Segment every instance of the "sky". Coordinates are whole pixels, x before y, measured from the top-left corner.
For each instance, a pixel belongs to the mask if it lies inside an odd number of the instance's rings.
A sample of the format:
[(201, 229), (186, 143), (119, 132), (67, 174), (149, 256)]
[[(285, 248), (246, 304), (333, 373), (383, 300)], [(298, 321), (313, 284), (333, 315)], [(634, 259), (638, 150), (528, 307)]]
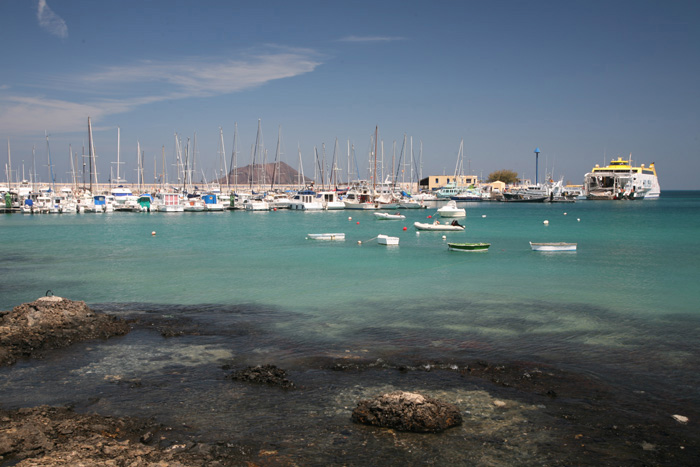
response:
[[(143, 152), (146, 182), (162, 171), (163, 150), (170, 182), (175, 178), (176, 136), (195, 153), (199, 177), (211, 181), (222, 167), (220, 128), (223, 134), (226, 165), (230, 165), (236, 124), (237, 166), (248, 165), (260, 122), (267, 163), (276, 160), (279, 135), (282, 160), (298, 170), (300, 149), (304, 173), (313, 177), (316, 150), (331, 164), (337, 139), (339, 164), (346, 179), (348, 143), (354, 148), (353, 178), (365, 177), (376, 127), (388, 174), (393, 154), (406, 162), (412, 145), (415, 171), (422, 160), (421, 175), (454, 174), (460, 145), (464, 140), (464, 172), (486, 178), (493, 170), (514, 170), (523, 178), (535, 180), (535, 148), (540, 148), (538, 180), (550, 175), (578, 185), (593, 166), (630, 153), (635, 164), (655, 162), (662, 189), (700, 189), (700, 2), (631, 0), (541, 1), (494, 0), (490, 1), (240, 1), (170, 1), (0, 0), (0, 138), (10, 145), (13, 179), (29, 178), (34, 160), (38, 181), (49, 181), (48, 155), (49, 151), (57, 184), (70, 182), (70, 151), (81, 155), (88, 139), (87, 120), (91, 119), (100, 182), (119, 176), (135, 183), (138, 146)], [(7, 153), (0, 145), (1, 182), (6, 182)], [(120, 135), (118, 167), (117, 127)]]

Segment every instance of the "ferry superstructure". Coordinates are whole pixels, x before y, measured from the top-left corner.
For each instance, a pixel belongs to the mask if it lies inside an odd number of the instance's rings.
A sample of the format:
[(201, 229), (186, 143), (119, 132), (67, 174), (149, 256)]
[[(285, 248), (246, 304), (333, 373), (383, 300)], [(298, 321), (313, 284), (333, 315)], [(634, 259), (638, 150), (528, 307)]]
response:
[(587, 199), (602, 199), (606, 200), (619, 199), (655, 199), (660, 197), (660, 186), (653, 161), (647, 168), (643, 163), (639, 166), (633, 166), (631, 160), (619, 158), (612, 160), (609, 165), (602, 167), (596, 164), (592, 171), (586, 174), (584, 178), (584, 191)]

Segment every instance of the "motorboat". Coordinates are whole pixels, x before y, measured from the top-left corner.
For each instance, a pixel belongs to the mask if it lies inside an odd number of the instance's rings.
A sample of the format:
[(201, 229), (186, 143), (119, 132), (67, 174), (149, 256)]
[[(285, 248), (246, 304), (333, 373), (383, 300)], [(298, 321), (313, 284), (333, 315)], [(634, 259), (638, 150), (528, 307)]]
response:
[(448, 243), (449, 250), (453, 251), (476, 252), (483, 252), (487, 251), (490, 246), (490, 243)]
[(306, 189), (297, 192), (292, 199), (289, 206), (293, 210), (309, 210), (318, 211), (325, 209), (322, 200), (316, 198), (316, 192), (310, 189)]
[(534, 251), (577, 251), (577, 243), (551, 242), (540, 243), (536, 243), (530, 242), (531, 249)]
[(224, 204), (219, 200), (219, 196), (214, 193), (209, 193), (201, 196), (201, 198), (204, 204), (204, 209), (207, 211), (224, 211)]
[(339, 199), (337, 192), (333, 191), (319, 191), (316, 196), (316, 201), (320, 201), (323, 206), (325, 210), (340, 210), (345, 209), (345, 203)]
[(401, 220), (406, 218), (406, 216), (398, 213), (393, 214), (389, 213), (379, 212), (377, 212), (373, 215), (379, 220)]
[(431, 223), (425, 223), (415, 222), (414, 226), (417, 230), (438, 231), (462, 231), (466, 228), (461, 225), (443, 224), (438, 221)]
[(437, 211), (440, 216), (446, 218), (457, 218), (466, 217), (466, 209), (457, 207), (456, 201), (450, 200), (446, 205), (438, 209)]

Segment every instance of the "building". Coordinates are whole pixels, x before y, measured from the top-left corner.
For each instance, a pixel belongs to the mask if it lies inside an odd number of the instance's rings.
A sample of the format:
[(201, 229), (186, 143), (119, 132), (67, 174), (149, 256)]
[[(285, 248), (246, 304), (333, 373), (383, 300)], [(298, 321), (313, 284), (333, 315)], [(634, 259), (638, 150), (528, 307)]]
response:
[[(427, 189), (432, 190), (438, 189), (447, 185), (447, 184), (456, 182), (456, 186), (462, 186), (467, 187), (471, 185), (477, 186), (478, 178), (476, 175), (465, 175), (456, 177), (452, 175), (432, 175), (423, 180), (427, 180)], [(421, 183), (421, 188), (424, 188), (425, 183)]]

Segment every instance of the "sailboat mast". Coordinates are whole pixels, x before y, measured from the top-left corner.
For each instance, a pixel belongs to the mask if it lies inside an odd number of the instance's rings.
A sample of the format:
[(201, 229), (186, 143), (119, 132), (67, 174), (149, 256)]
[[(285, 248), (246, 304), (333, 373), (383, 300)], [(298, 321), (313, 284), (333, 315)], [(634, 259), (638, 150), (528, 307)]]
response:
[(234, 138), (232, 152), (232, 163), (234, 175), (234, 191), (237, 191), (237, 182), (238, 178), (237, 171), (237, 148), (238, 140), (237, 122), (234, 122)]
[(94, 148), (91, 123), (91, 119), (92, 118), (88, 117), (88, 130), (89, 156), (90, 182), (90, 192), (93, 193), (93, 182)]
[(373, 184), (373, 192), (375, 191), (376, 187), (377, 165), (377, 150), (378, 140), (377, 142), (378, 134), (378, 124), (375, 128), (375, 138), (374, 159), (374, 163)]
[(76, 183), (76, 179), (75, 168), (73, 158), (72, 150), (72, 146), (73, 145), (69, 144), (69, 157), (71, 169), (71, 177), (72, 187), (73, 191), (75, 191), (77, 186)]
[(117, 177), (116, 181), (118, 184), (121, 183), (120, 174), (120, 127), (118, 127), (117, 149)]
[(7, 142), (8, 163), (8, 174), (7, 172), (8, 187), (11, 191), (12, 186), (11, 165), (11, 158), (10, 141), (8, 137)]
[(165, 160), (165, 148), (163, 144), (162, 149), (162, 164), (161, 183), (161, 187), (164, 188), (166, 181)]

